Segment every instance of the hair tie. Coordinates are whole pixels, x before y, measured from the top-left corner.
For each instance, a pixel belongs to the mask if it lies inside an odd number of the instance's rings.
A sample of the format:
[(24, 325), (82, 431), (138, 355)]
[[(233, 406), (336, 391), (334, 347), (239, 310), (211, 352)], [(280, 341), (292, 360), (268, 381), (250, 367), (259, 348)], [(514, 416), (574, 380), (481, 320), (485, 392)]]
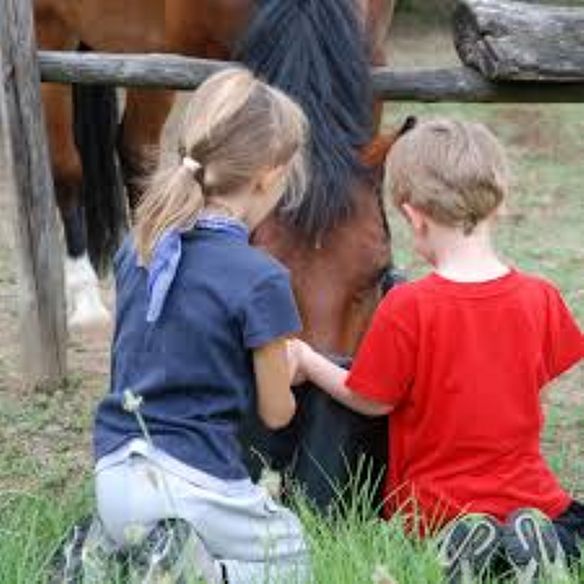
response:
[(189, 156), (184, 156), (182, 159), (181, 164), (187, 168), (196, 176), (198, 172), (202, 169), (202, 164), (198, 161)]

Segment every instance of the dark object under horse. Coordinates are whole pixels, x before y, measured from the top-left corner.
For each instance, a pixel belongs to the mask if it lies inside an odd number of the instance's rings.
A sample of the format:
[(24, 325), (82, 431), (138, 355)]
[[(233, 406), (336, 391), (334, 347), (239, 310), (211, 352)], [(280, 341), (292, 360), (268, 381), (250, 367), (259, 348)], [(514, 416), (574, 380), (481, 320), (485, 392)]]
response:
[[(388, 417), (369, 418), (353, 412), (338, 403), (320, 389), (309, 383), (297, 388), (298, 412), (290, 425), (283, 430), (271, 431), (263, 428), (259, 422), (250, 424), (250, 428), (246, 430), (247, 462), (253, 480), (258, 480), (265, 466), (284, 474), (285, 479), (292, 479), (294, 484), (299, 486), (309, 502), (320, 511), (327, 512), (336, 508), (342, 511), (344, 505), (361, 504), (366, 507), (370, 506), (375, 510), (381, 509), (383, 478), (387, 461), (387, 445)], [(356, 495), (364, 499), (360, 502), (353, 500)]]
[[(301, 487), (308, 500), (319, 510), (325, 513), (336, 507), (342, 511), (344, 505), (353, 505), (355, 495), (364, 499), (357, 503), (376, 511), (382, 511), (384, 477), (389, 459), (388, 439), (389, 416), (374, 418), (355, 413), (338, 403), (322, 390), (310, 382), (296, 388), (295, 395), (298, 406), (296, 415), (286, 429), (270, 432), (255, 416), (243, 430), (243, 440), (247, 465), (253, 480), (257, 481), (266, 466), (283, 474)], [(406, 275), (398, 269), (391, 269), (384, 272), (381, 279), (383, 293), (407, 281)], [(336, 359), (338, 364), (350, 368), (350, 359)]]

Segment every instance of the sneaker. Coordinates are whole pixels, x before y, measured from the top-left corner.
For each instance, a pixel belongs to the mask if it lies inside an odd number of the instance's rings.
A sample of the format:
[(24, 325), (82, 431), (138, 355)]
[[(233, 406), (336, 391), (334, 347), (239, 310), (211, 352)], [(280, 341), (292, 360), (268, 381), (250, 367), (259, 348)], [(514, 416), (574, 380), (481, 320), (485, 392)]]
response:
[(73, 525), (62, 543), (59, 547), (50, 561), (48, 580), (49, 584), (79, 584), (82, 579), (82, 573), (81, 552), (85, 539), (90, 528), (91, 519), (86, 519), (80, 524)]
[(129, 575), (128, 582), (132, 584), (221, 584), (223, 580), (218, 565), (210, 554), (189, 523), (183, 520), (166, 520), (158, 523), (155, 527), (141, 543), (127, 550), (127, 562)]
[(99, 518), (89, 516), (71, 527), (68, 534), (50, 562), (49, 572), (47, 580), (49, 584), (102, 584), (106, 582), (119, 581), (113, 578), (121, 572), (116, 567), (118, 556), (115, 544), (105, 531)]
[(106, 532), (101, 521), (98, 517), (94, 517), (90, 525), (81, 550), (82, 580), (82, 584), (102, 584), (106, 582), (116, 582), (120, 581), (122, 570), (122, 565), (119, 561), (118, 547)]
[(501, 537), (501, 528), (498, 522), (491, 516), (484, 514), (467, 514), (449, 524), (438, 538), (438, 558), (446, 576), (446, 583), (451, 584), (468, 584), (480, 581), (488, 575), (491, 569), (493, 559), (500, 549)]
[(569, 582), (570, 578), (564, 553), (554, 526), (551, 520), (538, 509), (519, 509), (509, 516), (504, 527), (503, 542), (506, 558), (515, 574), (518, 584), (529, 584), (537, 582)]

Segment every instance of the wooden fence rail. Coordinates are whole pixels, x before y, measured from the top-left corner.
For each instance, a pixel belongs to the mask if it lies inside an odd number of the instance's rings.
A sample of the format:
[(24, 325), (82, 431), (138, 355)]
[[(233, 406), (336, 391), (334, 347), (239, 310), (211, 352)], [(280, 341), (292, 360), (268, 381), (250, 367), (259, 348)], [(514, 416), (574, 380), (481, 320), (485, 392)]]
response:
[[(584, 72), (582, 80), (564, 83), (540, 82), (536, 84), (521, 82), (492, 82), (470, 67), (458, 67), (447, 69), (432, 69), (394, 70), (387, 68), (376, 68), (372, 70), (373, 83), (376, 94), (382, 99), (427, 102), (445, 101), (458, 102), (545, 102), (567, 103), (584, 101)], [(207, 77), (230, 63), (166, 54), (110, 54), (40, 51), (39, 56), (42, 80), (63, 83), (100, 83), (119, 86), (135, 86), (155, 88), (186, 89), (196, 88)]]

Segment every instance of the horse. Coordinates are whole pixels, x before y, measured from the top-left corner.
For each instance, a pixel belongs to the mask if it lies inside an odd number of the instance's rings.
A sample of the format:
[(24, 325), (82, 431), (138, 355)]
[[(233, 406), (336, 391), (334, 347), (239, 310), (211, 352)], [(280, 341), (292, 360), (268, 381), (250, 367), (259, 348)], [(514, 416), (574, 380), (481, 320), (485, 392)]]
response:
[[(385, 43), (394, 8), (394, 0), (174, 0), (35, 0), (34, 6), (39, 48), (57, 50), (93, 50), (109, 52), (167, 52), (212, 59), (237, 60), (294, 97), (306, 111), (311, 127), (309, 196), (298, 210), (279, 209), (253, 235), (253, 243), (268, 250), (290, 269), (295, 293), (304, 325), (303, 338), (327, 355), (353, 355), (382, 295), (382, 283), (392, 271), (391, 241), (382, 201), (383, 160), (397, 135), (378, 135), (382, 105), (373, 98), (369, 66), (385, 64)], [(132, 209), (140, 199), (140, 180), (148, 168), (146, 152), (156, 145), (175, 97), (172, 91), (128, 89), (125, 109), (119, 127), (114, 90), (103, 87), (71, 87), (45, 84), (42, 88), (47, 120), (50, 151), (59, 206), (65, 227), (69, 264), (80, 264), (82, 276), (68, 274), (69, 282), (92, 280), (86, 249), (99, 268), (118, 242), (126, 219), (118, 187), (120, 169)], [(119, 170), (113, 158), (114, 150), (119, 154)]]
[[(63, 0), (34, 0), (35, 19), (39, 48), (53, 50), (94, 50), (116, 52), (170, 52), (215, 59), (240, 58), (242, 36), (263, 38), (256, 46), (256, 54), (269, 46), (267, 53), (288, 52), (289, 46), (271, 44), (268, 18), (281, 23), (293, 18), (294, 27), (282, 26), (274, 33), (294, 44), (294, 31), (303, 31), (302, 51), (290, 52), (280, 70), (280, 79), (309, 111), (318, 149), (314, 147), (317, 193), (297, 215), (283, 222), (273, 221), (259, 232), (255, 239), (291, 267), (308, 340), (321, 349), (341, 354), (353, 354), (379, 296), (375, 276), (391, 263), (388, 231), (376, 197), (366, 194), (374, 188), (367, 184), (348, 186), (359, 167), (358, 151), (369, 139), (379, 117), (380, 103), (373, 106), (365, 60), (383, 65), (385, 39), (393, 11), (393, 0), (343, 0), (339, 2), (285, 2), (275, 11), (275, 2), (240, 0), (184, 0), (81, 0), (74, 3)], [(114, 91), (101, 87), (77, 87), (43, 84), (42, 91), (48, 127), (49, 144), (58, 204), (65, 229), (68, 259), (66, 269), (70, 325), (104, 317), (87, 251), (96, 266), (103, 269), (122, 236), (126, 224), (118, 168), (111, 155), (117, 148), (132, 207), (140, 197), (136, 179), (145, 174), (145, 151), (156, 145), (174, 98), (173, 92), (136, 89), (128, 89), (126, 105), (119, 131)], [(375, 149), (370, 149), (368, 162), (375, 162)], [(310, 20), (309, 6), (321, 20)], [(307, 64), (301, 52), (316, 61)], [(267, 35), (257, 23), (268, 24)], [(330, 45), (317, 46), (320, 38)], [(299, 72), (303, 78), (290, 82)], [(381, 158), (383, 147), (376, 154)]]

